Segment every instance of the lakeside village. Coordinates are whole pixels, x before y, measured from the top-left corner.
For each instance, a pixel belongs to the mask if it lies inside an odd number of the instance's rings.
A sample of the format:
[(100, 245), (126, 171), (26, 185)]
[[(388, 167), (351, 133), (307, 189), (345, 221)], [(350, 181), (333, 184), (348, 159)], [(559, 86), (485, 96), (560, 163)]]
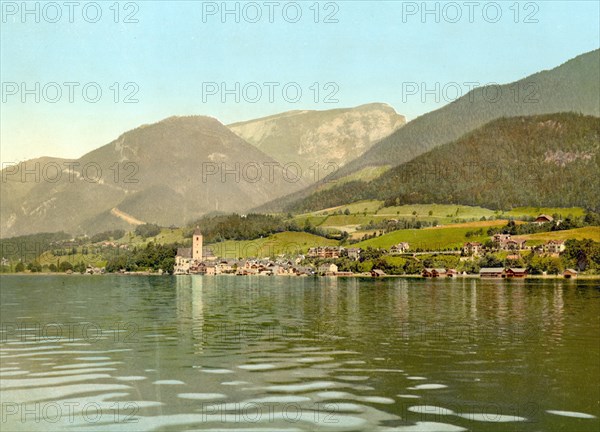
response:
[[(342, 246), (323, 246), (311, 247), (306, 254), (299, 254), (292, 258), (283, 255), (276, 259), (262, 258), (236, 259), (216, 257), (210, 248), (203, 247), (203, 234), (197, 227), (192, 236), (192, 248), (177, 248), (173, 275), (202, 275), (213, 276), (217, 275), (258, 276), (330, 276), (335, 277), (354, 276), (383, 277), (388, 276), (384, 269), (373, 268), (368, 272), (357, 272), (341, 270), (334, 261), (343, 258), (359, 261), (362, 255), (368, 252), (360, 248), (346, 248)], [(486, 245), (479, 242), (465, 242), (461, 251), (444, 252), (443, 254), (460, 255), (460, 261), (475, 261), (486, 253), (504, 251), (508, 253), (507, 260), (519, 261), (523, 252), (527, 251), (547, 257), (558, 258), (565, 249), (565, 240), (551, 240), (542, 245), (532, 247), (526, 246), (526, 240), (515, 239), (509, 234), (494, 234), (491, 238), (491, 242)], [(477, 275), (482, 278), (525, 278), (529, 275), (526, 267), (505, 267), (481, 267)], [(453, 268), (440, 267), (436, 268), (424, 267), (419, 275), (425, 278), (447, 278), (473, 276), (465, 271), (460, 272)], [(392, 246), (385, 254), (391, 256), (406, 256), (418, 260), (418, 256), (427, 252), (411, 252), (410, 243), (402, 242)], [(569, 268), (562, 272), (562, 276), (567, 279), (577, 278), (578, 273), (575, 269)], [(552, 216), (541, 215), (534, 221), (538, 224), (552, 222)], [(318, 261), (319, 265), (306, 265), (307, 261)]]

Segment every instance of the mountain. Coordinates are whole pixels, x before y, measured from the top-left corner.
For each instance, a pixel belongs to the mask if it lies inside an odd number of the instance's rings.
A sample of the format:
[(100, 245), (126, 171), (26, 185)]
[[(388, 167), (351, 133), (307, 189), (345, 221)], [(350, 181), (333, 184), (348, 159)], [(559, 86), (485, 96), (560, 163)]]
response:
[(231, 130), (250, 143), (283, 164), (292, 163), (298, 164), (302, 170), (303, 177), (308, 183), (317, 181), (366, 151), (376, 142), (386, 137), (404, 125), (406, 119), (387, 104), (373, 103), (352, 108), (321, 111), (292, 111), (253, 120), (227, 125)]
[(287, 210), (304, 211), (331, 207), (362, 199), (384, 199), (387, 206), (418, 203), (462, 204), (497, 209), (507, 209), (520, 206), (578, 207), (600, 209), (600, 124), (600, 118), (571, 113), (497, 119), (451, 143), (436, 148), (390, 170), (371, 182), (356, 181), (316, 193), (290, 206)]
[(479, 87), (451, 103), (435, 111), (422, 115), (374, 145), (362, 155), (347, 164), (319, 183), (258, 208), (261, 211), (274, 211), (298, 206), (293, 203), (299, 201), (320, 190), (332, 188), (331, 194), (335, 195), (337, 187), (333, 182), (344, 183), (356, 176), (360, 177), (360, 172), (379, 166), (393, 167), (409, 161), (436, 147), (458, 139), (465, 134), (495, 119), (506, 117), (537, 115), (564, 112), (574, 112), (597, 116), (600, 115), (600, 50), (596, 50), (577, 57), (551, 70), (540, 72), (518, 81), (504, 85)]
[(92, 234), (110, 228), (131, 227), (140, 222), (153, 222), (165, 225), (182, 224), (210, 211), (242, 211), (289, 192), (290, 186), (297, 187), (304, 185), (303, 181), (291, 182), (285, 178), (276, 161), (232, 132), (225, 126), (213, 118), (194, 116), (190, 117), (172, 117), (151, 125), (145, 125), (123, 134), (118, 139), (75, 160), (66, 160), (47, 158), (22, 163), (19, 168), (37, 171), (38, 179), (31, 174), (24, 180), (9, 167), (2, 171), (0, 229), (2, 237), (41, 232), (61, 231)]

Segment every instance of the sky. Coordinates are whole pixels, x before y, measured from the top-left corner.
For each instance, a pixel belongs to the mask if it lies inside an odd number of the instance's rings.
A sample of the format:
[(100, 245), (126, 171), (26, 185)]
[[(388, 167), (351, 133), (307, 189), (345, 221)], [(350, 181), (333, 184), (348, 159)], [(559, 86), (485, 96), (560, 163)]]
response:
[(128, 130), (175, 115), (209, 115), (226, 124), (291, 110), (344, 108), (374, 102), (387, 103), (410, 120), (442, 106), (468, 91), (472, 84), (508, 83), (544, 69), (551, 69), (576, 56), (600, 47), (600, 13), (598, 1), (477, 2), (325, 1), (204, 2), (200, 1), (58, 2), (1, 1), (0, 66), (2, 97), (0, 108), (0, 161), (3, 166), (40, 156), (75, 158), (110, 142)]

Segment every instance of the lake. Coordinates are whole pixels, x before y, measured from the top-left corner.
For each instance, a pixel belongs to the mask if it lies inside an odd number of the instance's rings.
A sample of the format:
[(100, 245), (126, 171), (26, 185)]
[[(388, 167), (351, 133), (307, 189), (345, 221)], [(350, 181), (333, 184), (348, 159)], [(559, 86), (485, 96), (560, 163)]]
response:
[(149, 430), (290, 431), (597, 431), (600, 427), (600, 285), (598, 281), (534, 280), (498, 281), (460, 278), (453, 280), (266, 277), (154, 276), (1, 276), (0, 382), (2, 409), (1, 431), (22, 430), (145, 431)]

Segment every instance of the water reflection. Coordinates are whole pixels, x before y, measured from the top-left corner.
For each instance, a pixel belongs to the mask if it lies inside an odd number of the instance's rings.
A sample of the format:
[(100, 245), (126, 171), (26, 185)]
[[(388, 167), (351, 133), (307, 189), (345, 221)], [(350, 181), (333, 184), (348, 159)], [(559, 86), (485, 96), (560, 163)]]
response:
[[(597, 387), (591, 378), (600, 375), (599, 332), (600, 290), (594, 282), (512, 281), (383, 279), (222, 277), (71, 277), (1, 277), (0, 382), (7, 430), (156, 430), (349, 430), (382, 431), (421, 430), (531, 430), (533, 421), (536, 430), (592, 430), (598, 427)], [(41, 420), (20, 422), (20, 403), (75, 404), (72, 419), (62, 415), (51, 425), (42, 410), (36, 414)], [(48, 324), (74, 323), (91, 323), (102, 332), (47, 339), (39, 329)], [(94, 423), (85, 418), (84, 403), (100, 409), (102, 415)], [(57, 297), (63, 300), (61, 308), (48, 307)]]

